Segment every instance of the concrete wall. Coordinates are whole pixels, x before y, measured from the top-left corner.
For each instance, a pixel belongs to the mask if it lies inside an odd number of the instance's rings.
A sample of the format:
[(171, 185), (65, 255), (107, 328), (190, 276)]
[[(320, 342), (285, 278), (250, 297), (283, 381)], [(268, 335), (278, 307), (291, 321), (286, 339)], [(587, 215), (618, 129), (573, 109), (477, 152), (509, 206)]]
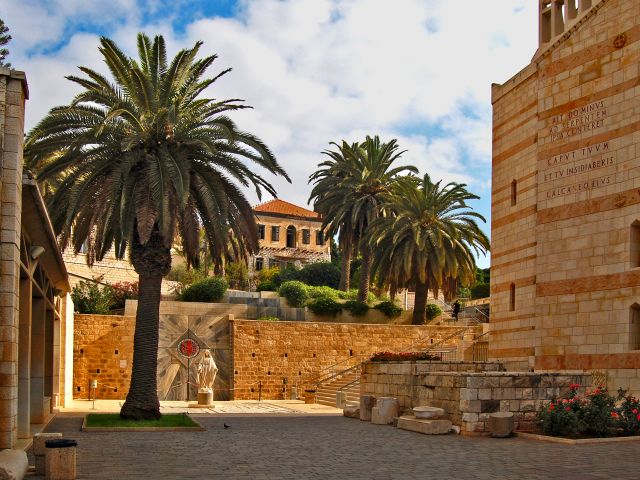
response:
[[(640, 151), (638, 147), (640, 84), (640, 3), (621, 0), (602, 0), (559, 40), (540, 51), (533, 62), (509, 81), (493, 87), (493, 137), (491, 324), (490, 357), (504, 362), (509, 368), (546, 370), (577, 369), (606, 371), (608, 388), (627, 387), (640, 392), (640, 318), (635, 307), (640, 296), (640, 236), (633, 223), (639, 220)], [(515, 181), (515, 199), (511, 193)]]

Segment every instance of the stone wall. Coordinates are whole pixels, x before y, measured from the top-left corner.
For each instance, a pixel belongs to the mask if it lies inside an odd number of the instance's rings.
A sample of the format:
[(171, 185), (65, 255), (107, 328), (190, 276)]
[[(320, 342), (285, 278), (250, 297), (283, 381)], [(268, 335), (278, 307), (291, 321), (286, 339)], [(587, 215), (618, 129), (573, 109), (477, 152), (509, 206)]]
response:
[(491, 331), (489, 357), (503, 362), (511, 368), (545, 370), (572, 369), (605, 371), (609, 388), (621, 386), (640, 392), (640, 306), (640, 218), (638, 214), (640, 174), (640, 152), (638, 144), (640, 97), (640, 1), (600, 0), (555, 41), (543, 45), (530, 64), (504, 84), (492, 86), (493, 128)]
[[(304, 388), (312, 387), (319, 374), (328, 374), (333, 371), (332, 365), (339, 364), (334, 370), (339, 371), (359, 363), (376, 351), (405, 351), (422, 349), (459, 331), (460, 327), (437, 326), (373, 325), (300, 322), (274, 322), (233, 320), (231, 324), (234, 387), (235, 399), (258, 399), (260, 382), (262, 386), (262, 398), (282, 399), (287, 397), (290, 387), (297, 386), (300, 396)], [(452, 338), (445, 344), (454, 344), (459, 338)], [(481, 332), (480, 328), (472, 327), (473, 331)]]
[(17, 438), (18, 368), (19, 283), (20, 273), (20, 251), (22, 176), (22, 162), (24, 107), (28, 92), (24, 73), (0, 66), (0, 449), (12, 447)]
[(544, 403), (566, 392), (572, 382), (586, 387), (591, 385), (591, 376), (582, 372), (540, 373), (524, 372), (503, 372), (500, 363), (456, 362), (368, 362), (363, 367), (361, 383), (361, 395), (398, 397), (401, 412), (410, 414), (413, 407), (427, 405), (443, 408), (454, 424), (460, 425), (462, 432), (468, 434), (488, 434), (488, 421), (490, 413), (500, 411), (513, 412), (516, 431), (534, 431), (536, 414)]
[(103, 399), (124, 399), (128, 391), (131, 375), (131, 366), (133, 358), (133, 338), (135, 326), (135, 317), (131, 316), (103, 315), (86, 315), (76, 314), (74, 318), (73, 379), (73, 398), (86, 399), (94, 395), (93, 391), (89, 392), (90, 380), (94, 379), (98, 381), (99, 385), (95, 393), (96, 398)]

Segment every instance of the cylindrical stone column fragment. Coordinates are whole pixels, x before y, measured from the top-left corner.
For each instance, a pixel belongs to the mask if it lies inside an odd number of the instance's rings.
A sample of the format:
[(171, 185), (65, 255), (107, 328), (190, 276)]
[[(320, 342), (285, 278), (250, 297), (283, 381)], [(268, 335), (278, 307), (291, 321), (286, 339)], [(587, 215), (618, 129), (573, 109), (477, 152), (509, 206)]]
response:
[(45, 465), (45, 478), (48, 480), (76, 480), (76, 451), (77, 441), (66, 439), (55, 439), (45, 441), (46, 450)]
[(362, 395), (360, 398), (360, 420), (365, 421), (371, 421), (372, 415), (372, 410), (375, 404), (375, 397), (368, 395)]

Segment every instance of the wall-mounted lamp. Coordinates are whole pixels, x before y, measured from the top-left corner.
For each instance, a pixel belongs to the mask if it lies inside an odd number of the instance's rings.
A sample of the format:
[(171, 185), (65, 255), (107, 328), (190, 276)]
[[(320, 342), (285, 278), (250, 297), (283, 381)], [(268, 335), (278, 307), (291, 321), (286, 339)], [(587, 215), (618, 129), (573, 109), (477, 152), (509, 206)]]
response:
[(45, 248), (41, 246), (31, 246), (30, 249), (30, 255), (33, 260), (37, 259), (45, 252)]

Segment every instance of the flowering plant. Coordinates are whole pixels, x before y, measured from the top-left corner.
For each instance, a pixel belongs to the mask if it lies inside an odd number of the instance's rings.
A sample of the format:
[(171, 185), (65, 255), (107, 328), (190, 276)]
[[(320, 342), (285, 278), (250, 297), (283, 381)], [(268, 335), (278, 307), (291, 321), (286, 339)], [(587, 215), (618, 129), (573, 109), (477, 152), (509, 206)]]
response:
[(124, 281), (122, 282), (116, 282), (111, 285), (113, 300), (113, 308), (124, 308), (126, 299), (138, 299), (138, 282), (130, 282)]
[(617, 397), (610, 395), (605, 387), (601, 385), (592, 390), (587, 390), (584, 396), (578, 395), (579, 384), (572, 384), (569, 388), (569, 393), (563, 398), (555, 399), (544, 405), (537, 417), (538, 424), (543, 433), (548, 435), (574, 437), (578, 436), (603, 437), (618, 435), (640, 435), (640, 401), (623, 390), (619, 388)]
[(373, 354), (370, 361), (376, 362), (395, 361), (399, 361), (434, 360), (442, 360), (439, 356), (427, 353), (427, 352), (386, 352), (378, 352)]

